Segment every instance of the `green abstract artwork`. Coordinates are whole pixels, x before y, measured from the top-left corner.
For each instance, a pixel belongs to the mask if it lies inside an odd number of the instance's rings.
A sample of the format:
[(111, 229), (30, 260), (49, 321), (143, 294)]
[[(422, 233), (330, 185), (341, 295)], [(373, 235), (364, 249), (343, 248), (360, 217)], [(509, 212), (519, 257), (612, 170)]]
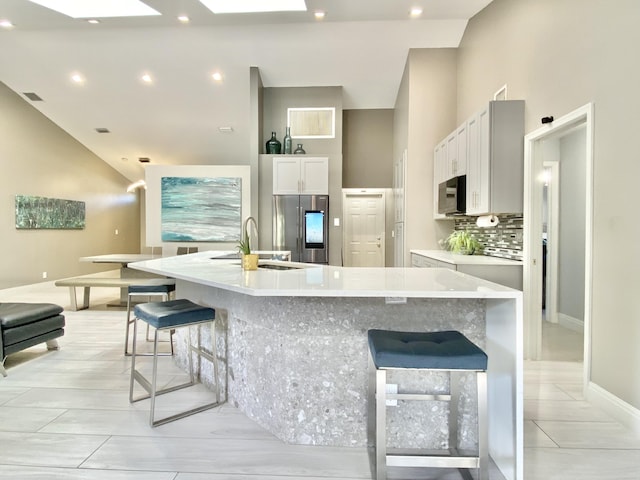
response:
[(83, 229), (85, 226), (85, 202), (34, 196), (15, 195), (16, 229)]

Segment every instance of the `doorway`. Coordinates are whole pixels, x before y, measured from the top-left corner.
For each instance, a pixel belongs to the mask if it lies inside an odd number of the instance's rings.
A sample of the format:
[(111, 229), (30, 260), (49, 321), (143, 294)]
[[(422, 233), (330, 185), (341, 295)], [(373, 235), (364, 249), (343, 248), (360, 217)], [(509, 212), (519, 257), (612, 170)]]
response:
[[(552, 308), (551, 319), (557, 318), (558, 323), (575, 323), (575, 328), (583, 330), (582, 346), (584, 362), (585, 381), (589, 370), (591, 302), (592, 202), (592, 183), (593, 105), (589, 104), (525, 136), (524, 277), (525, 307), (525, 357), (534, 360), (542, 359), (543, 334), (543, 297), (545, 310)], [(571, 145), (582, 172), (579, 176), (570, 162), (562, 162), (563, 145)], [(563, 200), (563, 175), (571, 175), (575, 185), (565, 184), (565, 190), (574, 190), (573, 196)], [(544, 206), (545, 194), (544, 183), (553, 181), (554, 170), (557, 176), (554, 187), (547, 191), (548, 208)], [(546, 221), (548, 255), (544, 255), (543, 235)], [(552, 176), (545, 176), (545, 161)], [(566, 294), (569, 287), (574, 287), (574, 294)], [(572, 248), (563, 247), (563, 242), (567, 242)], [(548, 164), (556, 162), (556, 166), (551, 168)], [(570, 315), (563, 312), (577, 312)], [(570, 270), (578, 265), (578, 270)]]
[(343, 265), (347, 267), (385, 267), (385, 189), (343, 189)]

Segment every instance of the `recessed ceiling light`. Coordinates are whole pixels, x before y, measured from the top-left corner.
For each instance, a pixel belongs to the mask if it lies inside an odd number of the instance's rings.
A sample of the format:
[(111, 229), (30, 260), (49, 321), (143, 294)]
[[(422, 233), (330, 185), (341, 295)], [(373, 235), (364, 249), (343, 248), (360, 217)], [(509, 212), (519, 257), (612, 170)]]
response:
[(116, 17), (143, 16), (160, 15), (160, 13), (139, 0), (111, 0), (107, 1), (101, 0), (29, 0), (32, 2), (71, 17), (74, 18), (93, 18)]
[(0, 20), (0, 27), (5, 28), (11, 28), (14, 26), (11, 21), (5, 19), (1, 19), (3, 20)]
[(101, 22), (97, 19), (93, 18), (92, 19), (88, 19), (87, 22), (91, 24), (98, 24)]
[(180, 22), (183, 23), (189, 23), (190, 20), (188, 16), (184, 15), (181, 15), (177, 17)]
[(85, 81), (84, 77), (80, 74), (79, 73), (75, 73), (71, 75), (71, 78), (74, 83), (78, 83), (79, 84), (84, 82)]
[(150, 158), (148, 157), (139, 157), (138, 160), (141, 163), (150, 163)]
[(412, 18), (416, 18), (421, 16), (423, 12), (423, 9), (420, 7), (414, 7), (410, 10), (409, 14)]
[(94, 129), (96, 130), (96, 132), (101, 134), (110, 133), (109, 129), (105, 127), (98, 127)]
[(212, 74), (212, 78), (216, 81), (222, 81), (222, 74), (219, 72), (215, 72)]
[(326, 12), (322, 11), (317, 11), (313, 13), (315, 14), (314, 15), (317, 20), (321, 20), (325, 18), (326, 14)]
[(150, 74), (146, 73), (141, 76), (141, 80), (145, 83), (152, 83), (153, 80)]
[(200, 2), (213, 12), (217, 14), (226, 13), (240, 13), (289, 11), (307, 11), (306, 5), (304, 0), (200, 0)]

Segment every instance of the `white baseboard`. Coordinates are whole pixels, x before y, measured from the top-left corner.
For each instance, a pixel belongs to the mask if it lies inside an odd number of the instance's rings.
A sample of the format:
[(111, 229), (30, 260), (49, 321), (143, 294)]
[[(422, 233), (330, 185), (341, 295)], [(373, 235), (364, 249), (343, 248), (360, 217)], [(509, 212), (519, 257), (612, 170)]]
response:
[(557, 317), (559, 325), (569, 329), (580, 333), (584, 333), (584, 323), (583, 321), (565, 314), (558, 312)]
[(640, 411), (631, 405), (617, 397), (593, 382), (589, 382), (586, 391), (587, 401), (606, 412), (635, 433), (640, 435)]

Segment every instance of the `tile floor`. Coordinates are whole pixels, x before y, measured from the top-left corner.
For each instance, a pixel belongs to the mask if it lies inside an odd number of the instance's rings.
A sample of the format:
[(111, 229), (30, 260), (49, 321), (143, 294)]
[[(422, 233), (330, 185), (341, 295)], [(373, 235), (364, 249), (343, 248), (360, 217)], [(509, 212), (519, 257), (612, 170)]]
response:
[[(144, 401), (131, 406), (128, 401), (129, 360), (122, 356), (125, 312), (104, 306), (116, 296), (112, 289), (92, 289), (92, 309), (79, 312), (65, 311), (67, 323), (65, 336), (58, 340), (62, 349), (49, 353), (42, 345), (10, 356), (5, 363), (10, 376), (0, 379), (0, 477), (15, 480), (293, 480), (371, 479), (368, 455), (365, 449), (297, 446), (282, 443), (234, 408), (228, 405), (153, 429), (148, 427), (148, 404)], [(552, 325), (544, 331), (546, 361), (525, 362), (525, 480), (640, 479), (640, 440), (604, 414), (583, 401), (581, 391), (581, 336)], [(69, 307), (68, 291), (48, 283), (0, 291), (0, 301), (47, 301)], [(403, 474), (394, 473), (392, 478), (413, 479), (456, 480), (461, 478), (459, 473), (417, 469)], [(183, 375), (167, 357), (162, 378), (163, 383), (178, 382)], [(198, 401), (207, 391), (179, 393), (184, 406)], [(167, 397), (159, 397), (157, 406), (164, 413), (172, 413)], [(490, 480), (502, 480), (502, 476), (493, 468)]]

